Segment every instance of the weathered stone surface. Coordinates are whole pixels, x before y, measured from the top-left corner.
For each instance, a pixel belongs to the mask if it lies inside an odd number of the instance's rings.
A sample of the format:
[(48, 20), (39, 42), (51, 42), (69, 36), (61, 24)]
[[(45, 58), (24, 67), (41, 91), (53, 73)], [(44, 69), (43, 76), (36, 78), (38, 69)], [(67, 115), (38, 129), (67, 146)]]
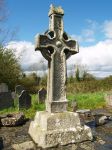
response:
[(93, 119), (94, 118), (91, 113), (90, 109), (82, 109), (80, 110), (75, 111), (78, 113), (81, 120), (81, 123), (84, 124), (85, 124), (88, 119), (89, 121)]
[(15, 92), (11, 92), (12, 98), (15, 99), (16, 97), (16, 93)]
[(0, 86), (0, 93), (4, 92), (8, 92), (8, 87), (6, 83), (1, 83)]
[(37, 149), (32, 141), (28, 141), (18, 144), (13, 144), (12, 147), (14, 150), (37, 150)]
[[(29, 132), (30, 136), (31, 136), (35, 143), (38, 143), (38, 145), (43, 147), (43, 148), (56, 146), (56, 145), (60, 144), (61, 145), (66, 145), (66, 144), (82, 142), (86, 140), (92, 140), (92, 137), (91, 130), (89, 127), (85, 126), (81, 126), (78, 114), (76, 113), (71, 112), (55, 113), (41, 112), (37, 112), (35, 119), (30, 125)], [(34, 134), (37, 133), (39, 134)]]
[(20, 95), (23, 90), (25, 90), (25, 88), (21, 85), (17, 85), (15, 88), (15, 90), (16, 94)]
[(95, 150), (94, 143), (90, 142), (86, 141), (88, 142), (85, 142), (78, 144), (78, 148), (75, 150)]
[(16, 126), (24, 124), (26, 120), (25, 115), (22, 113), (17, 113), (13, 114), (9, 114), (5, 116), (7, 117), (1, 117), (1, 125), (4, 126)]
[(88, 113), (86, 114), (91, 113), (90, 110), (91, 109), (80, 109), (82, 110), (77, 110), (76, 112), (81, 114), (85, 114)]
[(3, 139), (4, 138), (0, 137), (0, 150), (4, 149), (3, 148)]
[(22, 94), (19, 96), (19, 109), (29, 109), (31, 106), (31, 97), (28, 92), (29, 91), (24, 90), (20, 93)]
[(92, 140), (92, 135), (91, 130), (89, 127), (81, 125), (78, 114), (76, 113), (71, 112), (67, 112), (66, 86), (66, 60), (72, 55), (78, 53), (78, 45), (76, 41), (74, 40), (64, 32), (63, 21), (64, 10), (60, 7), (55, 7), (51, 5), (49, 16), (50, 20), (48, 32), (47, 30), (44, 35), (38, 35), (36, 38), (36, 43), (35, 50), (40, 50), (43, 56), (47, 61), (48, 59), (48, 73), (47, 92), (46, 107), (46, 111), (44, 112), (37, 112), (37, 113), (33, 122), (31, 122), (29, 129), (29, 133), (35, 143), (37, 143), (40, 147), (45, 148), (55, 147), (59, 145), (65, 145), (87, 141)]
[(41, 88), (38, 92), (38, 102), (41, 103), (45, 103), (46, 96), (47, 92), (45, 88)]
[(108, 92), (105, 94), (105, 99), (107, 107), (112, 107), (112, 91)]
[[(78, 45), (76, 41), (74, 40), (69, 36), (68, 36), (66, 32), (64, 32), (63, 20), (64, 11), (63, 10), (61, 7), (55, 7), (52, 5), (50, 9), (49, 17), (50, 19), (49, 26), (49, 30), (43, 35), (38, 35), (36, 38), (36, 43), (35, 50), (40, 50), (45, 59), (49, 60), (48, 61), (48, 75), (47, 90), (46, 109), (46, 110), (50, 112), (54, 112), (56, 110), (56, 112), (64, 112), (67, 110), (66, 103), (67, 103), (66, 96), (66, 59), (67, 59), (72, 55), (78, 53)], [(54, 110), (55, 105), (57, 109), (55, 109)], [(63, 13), (59, 13), (62, 12), (63, 12)], [(61, 108), (60, 106), (61, 104)]]
[(106, 116), (98, 115), (96, 115), (95, 118), (95, 122), (96, 126), (98, 126), (106, 124), (109, 120)]
[(56, 113), (55, 112), (57, 113), (58, 112), (66, 112), (67, 110), (68, 103), (66, 99), (65, 101), (58, 101), (46, 102), (46, 108), (48, 112)]
[(15, 106), (14, 105), (14, 101), (12, 97), (11, 92), (1, 92), (0, 95), (0, 110), (3, 109), (11, 107)]
[(92, 114), (93, 117), (94, 115), (94, 118), (96, 126), (100, 126), (105, 124), (109, 122), (110, 120), (111, 122), (111, 118), (112, 114), (106, 109), (99, 109), (97, 110), (96, 108), (95, 112), (93, 109)]
[(94, 147), (94, 143), (92, 143), (88, 141), (83, 143), (77, 144), (70, 144), (62, 146), (63, 145), (59, 145), (55, 147), (49, 148), (40, 148), (37, 146), (31, 141), (27, 141), (19, 144), (13, 144), (12, 147), (14, 150), (95, 150)]
[(77, 112), (76, 111), (78, 107), (78, 106), (76, 101), (72, 101), (71, 106), (73, 110), (73, 112)]

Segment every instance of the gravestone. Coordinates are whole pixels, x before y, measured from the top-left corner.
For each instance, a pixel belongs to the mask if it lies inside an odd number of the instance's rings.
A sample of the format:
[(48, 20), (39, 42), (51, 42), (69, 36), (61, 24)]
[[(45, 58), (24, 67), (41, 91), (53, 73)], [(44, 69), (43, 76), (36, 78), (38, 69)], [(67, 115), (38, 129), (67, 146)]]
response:
[(11, 107), (15, 106), (14, 105), (14, 101), (12, 97), (11, 92), (1, 92), (0, 95), (0, 110), (3, 109)]
[[(71, 39), (64, 30), (63, 23), (63, 18), (64, 12), (62, 8), (60, 7), (55, 7), (51, 5), (49, 13), (49, 30), (46, 31), (44, 35), (38, 35), (36, 38), (36, 45), (35, 50), (40, 50), (43, 56), (48, 62), (48, 72), (47, 89), (46, 110), (46, 111), (37, 112), (34, 121), (31, 122), (29, 129), (29, 133), (32, 138), (37, 145), (43, 148), (57, 147), (55, 146), (60, 145), (66, 145), (76, 143), (81, 143), (85, 141), (89, 141), (92, 140), (92, 133), (90, 128), (85, 125), (83, 127), (81, 124), (78, 113), (73, 112), (69, 112), (67, 111), (67, 107), (68, 103), (66, 97), (66, 60), (72, 55), (78, 53), (78, 45), (76, 41)], [(70, 150), (72, 149), (67, 149)]]
[(23, 90), (25, 90), (23, 86), (21, 85), (17, 85), (15, 88), (15, 90), (16, 94), (20, 95)]
[(4, 148), (3, 143), (3, 139), (4, 138), (0, 137), (0, 149), (2, 150)]
[(112, 91), (108, 92), (105, 94), (105, 96), (106, 106), (109, 107), (111, 107), (112, 109)]
[(31, 106), (31, 97), (28, 92), (29, 91), (24, 90), (20, 93), (22, 94), (19, 96), (19, 109), (29, 109)]
[(6, 83), (1, 83), (0, 86), (0, 93), (4, 92), (8, 92), (8, 87)]
[(41, 88), (38, 92), (38, 102), (40, 103), (44, 103), (45, 101), (47, 92), (45, 88)]
[(78, 105), (76, 101), (74, 101), (76, 100), (72, 101), (71, 105), (73, 112), (76, 112), (77, 108), (78, 110)]
[(11, 92), (12, 98), (15, 99), (16, 97), (16, 93), (15, 92)]
[(6, 83), (1, 83), (0, 86), (0, 110), (5, 109), (11, 107), (15, 106), (14, 105), (14, 101), (12, 97), (11, 92), (8, 91), (8, 87)]

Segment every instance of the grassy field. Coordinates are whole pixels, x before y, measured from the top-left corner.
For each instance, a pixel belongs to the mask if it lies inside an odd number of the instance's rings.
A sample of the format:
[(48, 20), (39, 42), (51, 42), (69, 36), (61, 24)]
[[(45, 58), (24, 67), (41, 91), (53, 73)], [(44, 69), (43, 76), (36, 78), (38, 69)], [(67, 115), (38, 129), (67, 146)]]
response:
[(105, 107), (104, 92), (97, 92), (93, 93), (81, 93), (75, 94), (69, 93), (68, 92), (67, 97), (69, 101), (69, 106), (71, 106), (72, 102), (75, 101), (77, 102), (79, 110), (80, 109), (92, 109), (101, 108)]
[[(105, 107), (104, 92), (97, 92), (93, 93), (81, 93), (75, 94), (71, 93), (67, 93), (67, 98), (69, 102), (69, 105), (68, 110), (72, 111), (72, 109), (71, 105), (73, 101), (76, 101), (78, 105), (78, 109), (92, 109), (101, 108)], [(40, 111), (45, 110), (45, 104), (38, 104), (38, 100), (37, 95), (32, 95), (32, 107), (30, 109), (26, 110), (20, 110), (23, 111), (25, 113), (26, 117), (31, 118), (33, 118), (36, 112), (36, 111)], [(19, 112), (18, 107), (18, 103), (16, 98), (15, 100), (15, 107), (13, 108), (5, 109), (0, 111), (0, 114), (4, 114), (8, 113)]]

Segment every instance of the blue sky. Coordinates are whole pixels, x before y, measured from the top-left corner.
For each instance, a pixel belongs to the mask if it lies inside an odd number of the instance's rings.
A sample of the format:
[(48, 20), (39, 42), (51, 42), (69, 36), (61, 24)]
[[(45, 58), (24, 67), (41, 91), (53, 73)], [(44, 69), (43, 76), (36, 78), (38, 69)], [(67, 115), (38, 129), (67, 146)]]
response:
[[(34, 36), (38, 33), (42, 33), (48, 29), (48, 25), (49, 21), (48, 14), (50, 4), (53, 4), (57, 6), (62, 6), (62, 9), (63, 7), (65, 13), (64, 18), (64, 25), (65, 31), (79, 42), (80, 46), (80, 53), (76, 56), (71, 58), (68, 62), (70, 65), (72, 61), (74, 65), (75, 64), (83, 63), (80, 65), (87, 65), (90, 72), (97, 76), (106, 76), (112, 74), (112, 65), (111, 61), (112, 57), (112, 44), (111, 46), (112, 40), (112, 0), (6, 0), (6, 6), (9, 13), (8, 19), (6, 23), (7, 23), (7, 26), (11, 29), (17, 28), (18, 31), (15, 43), (13, 42), (12, 47), (16, 48), (17, 44), (19, 44), (17, 48), (22, 54), (23, 50), (27, 53), (28, 57), (32, 54), (28, 54), (28, 50), (32, 48), (33, 50), (34, 42)], [(37, 59), (33, 57), (33, 56), (29, 58), (35, 60)], [(25, 58), (22, 58), (21, 62), (23, 62)], [(40, 55), (39, 55), (35, 57), (40, 57)], [(91, 63), (91, 60), (93, 60), (93, 63)], [(22, 48), (20, 49), (23, 45), (23, 49)], [(27, 51), (25, 48), (27, 47)], [(27, 46), (25, 46), (26, 43)], [(29, 48), (28, 46), (29, 43)], [(32, 60), (31, 61), (33, 64)], [(108, 65), (109, 67), (106, 66)]]
[[(8, 24), (10, 28), (17, 28), (18, 30), (18, 40), (34, 41), (34, 35), (37, 33), (41, 33), (45, 31), (48, 27), (48, 13), (49, 7), (51, 3), (56, 5), (57, 6), (61, 5), (65, 12), (64, 21), (64, 25), (65, 29), (68, 33), (72, 35), (77, 34), (81, 34), (81, 30), (85, 28), (87, 28), (88, 24), (87, 20), (90, 20), (97, 21), (99, 24), (108, 19), (109, 21), (112, 17), (112, 1), (110, 0), (7, 0), (7, 7), (9, 11), (9, 13)], [(102, 39), (101, 35), (96, 35), (97, 40), (98, 40)]]

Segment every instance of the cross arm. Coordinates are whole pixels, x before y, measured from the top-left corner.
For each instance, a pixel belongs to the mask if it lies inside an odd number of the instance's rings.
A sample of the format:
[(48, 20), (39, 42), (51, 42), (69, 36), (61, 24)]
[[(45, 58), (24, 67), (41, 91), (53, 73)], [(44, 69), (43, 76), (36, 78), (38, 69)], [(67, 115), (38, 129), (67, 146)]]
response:
[(51, 54), (49, 50), (49, 47), (52, 45), (53, 41), (54, 40), (48, 39), (50, 38), (46, 35), (38, 35), (37, 37), (36, 35), (35, 49), (36, 50), (37, 50), (41, 51), (42, 54), (45, 59), (50, 60), (51, 58)]
[(68, 59), (70, 56), (75, 54), (79, 52), (79, 46), (77, 41), (70, 39), (66, 41), (64, 41), (64, 42), (66, 46), (64, 49), (64, 51), (66, 55), (66, 59)]
[(37, 36), (36, 37), (35, 50), (40, 50), (41, 51), (43, 49), (47, 48), (49, 44), (52, 44), (51, 38), (50, 40), (47, 35), (39, 35)]

